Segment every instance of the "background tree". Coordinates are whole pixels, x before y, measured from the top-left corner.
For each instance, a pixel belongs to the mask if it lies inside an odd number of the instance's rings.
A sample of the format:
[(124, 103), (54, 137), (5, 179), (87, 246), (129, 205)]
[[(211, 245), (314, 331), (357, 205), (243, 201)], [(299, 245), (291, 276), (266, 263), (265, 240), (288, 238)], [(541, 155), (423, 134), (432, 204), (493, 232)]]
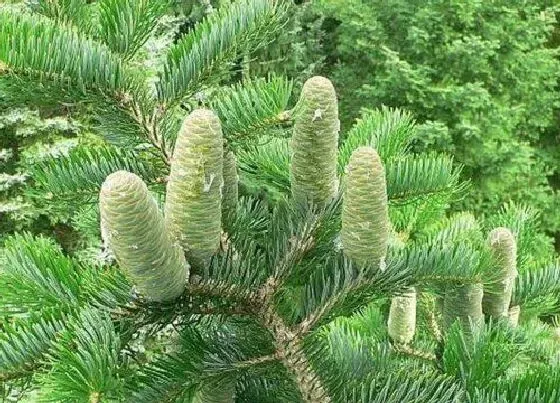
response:
[[(29, 230), (33, 232), (44, 232), (53, 235), (58, 234), (62, 231), (65, 214), (61, 212), (55, 212), (40, 200), (48, 195), (34, 195), (26, 191), (31, 167), (52, 155), (60, 154), (75, 146), (78, 142), (77, 135), (79, 125), (63, 116), (40, 116), (38, 111), (21, 108), (7, 108), (0, 118), (0, 165), (1, 169), (0, 180), (0, 215), (2, 224), (0, 228), (0, 235), (5, 236), (16, 231)], [(60, 223), (57, 229), (53, 229), (53, 223)]]

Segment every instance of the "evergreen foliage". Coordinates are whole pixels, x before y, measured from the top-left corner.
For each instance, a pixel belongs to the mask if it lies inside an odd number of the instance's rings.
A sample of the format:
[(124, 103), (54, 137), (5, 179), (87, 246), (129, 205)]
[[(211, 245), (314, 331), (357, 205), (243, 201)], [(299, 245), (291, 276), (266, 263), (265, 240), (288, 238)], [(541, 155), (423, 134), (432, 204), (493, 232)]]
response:
[[(537, 220), (523, 207), (512, 205), (495, 215), (478, 220), (470, 213), (447, 216), (449, 205), (467, 193), (458, 168), (448, 156), (414, 152), (411, 143), (421, 132), (409, 114), (397, 109), (366, 111), (338, 148), (337, 93), (326, 77), (313, 77), (294, 98), (290, 81), (282, 78), (247, 78), (231, 86), (228, 63), (267, 43), (284, 21), (285, 4), (266, 0), (242, 0), (216, 10), (207, 2), (207, 16), (168, 50), (156, 80), (138, 67), (139, 48), (155, 30), (161, 10), (150, 2), (101, 2), (59, 1), (57, 9), (39, 8), (44, 15), (0, 11), (0, 57), (9, 80), (24, 80), (30, 92), (51, 88), (49, 102), (63, 102), (69, 94), (93, 106), (101, 119), (122, 129), (118, 148), (111, 136), (93, 148), (78, 147), (68, 154), (45, 160), (35, 168), (36, 192), (52, 191), (54, 203), (73, 195), (65, 207), (82, 204), (73, 217), (86, 237), (99, 239), (97, 259), (66, 253), (50, 239), (26, 233), (9, 236), (0, 252), (0, 391), (7, 398), (54, 402), (376, 402), (553, 401), (557, 398), (560, 362), (552, 329), (560, 310), (557, 265), (547, 266), (535, 232)], [(507, 287), (502, 306), (521, 310), (519, 323), (482, 316), (484, 290), (501, 291), (496, 286), (511, 269), (513, 242), (518, 275), (511, 298)], [(507, 234), (507, 244), (486, 241), (494, 227)], [(100, 23), (94, 28), (74, 23), (84, 14)], [(318, 165), (304, 165), (299, 151)]]

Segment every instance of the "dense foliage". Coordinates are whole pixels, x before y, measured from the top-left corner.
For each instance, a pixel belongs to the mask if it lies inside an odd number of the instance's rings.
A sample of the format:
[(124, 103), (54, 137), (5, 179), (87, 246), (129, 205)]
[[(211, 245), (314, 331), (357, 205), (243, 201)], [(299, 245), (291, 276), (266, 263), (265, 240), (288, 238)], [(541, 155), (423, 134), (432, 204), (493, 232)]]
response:
[[(339, 108), (339, 94), (347, 92), (323, 76), (307, 77), (317, 69), (332, 66), (327, 58), (287, 79), (313, 51), (311, 43), (322, 43), (324, 26), (313, 19), (310, 7), (336, 6), (337, 1), (290, 9), (290, 2), (263, 0), (172, 2), (149, 0), (37, 0), (17, 11), (0, 9), (0, 100), (17, 116), (36, 116), (31, 133), (48, 133), (40, 142), (21, 143), (21, 120), (6, 125), (11, 144), (36, 156), (33, 144), (53, 144), (31, 167), (18, 155), (6, 152), (12, 175), (26, 172), (25, 184), (6, 193), (8, 198), (23, 188), (51, 223), (65, 222), (76, 244), (71, 247), (36, 232), (50, 233), (24, 221), (8, 229), (0, 251), (0, 396), (11, 401), (78, 402), (373, 402), (554, 402), (560, 398), (560, 262), (542, 229), (541, 217), (530, 207), (511, 202), (481, 216), (453, 211), (469, 193), (462, 164), (429, 146), (426, 136), (439, 126), (397, 107), (372, 107), (355, 115)], [(71, 122), (68, 107), (80, 120), (56, 132), (44, 111), (58, 110), (56, 122)], [(310, 23), (301, 41), (290, 41), (293, 33)], [(269, 49), (276, 38), (280, 48)], [(269, 64), (261, 62), (276, 52)]]

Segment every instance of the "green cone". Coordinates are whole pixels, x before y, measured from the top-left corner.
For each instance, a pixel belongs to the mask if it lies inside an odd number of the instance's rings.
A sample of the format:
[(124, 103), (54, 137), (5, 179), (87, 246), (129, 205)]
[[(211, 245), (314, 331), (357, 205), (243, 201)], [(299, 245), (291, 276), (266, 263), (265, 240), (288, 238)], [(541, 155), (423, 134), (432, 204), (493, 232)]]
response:
[(342, 222), (341, 237), (344, 253), (351, 259), (360, 264), (370, 263), (379, 264), (382, 270), (384, 267), (389, 235), (389, 227), (388, 206), (385, 173), (380, 157), (372, 147), (359, 147), (352, 155), (346, 169), (343, 205), (342, 212)]
[(337, 165), (338, 139), (339, 128), (338, 107), (335, 90), (331, 82), (323, 77), (316, 76), (307, 80), (303, 87), (301, 96), (298, 103), (299, 107), (294, 119), (294, 127), (292, 140), (291, 187), (293, 197), (297, 200), (310, 202), (320, 205), (327, 203), (335, 196), (338, 190)]
[(100, 200), (101, 226), (109, 247), (114, 254), (118, 263), (138, 289), (140, 293), (151, 299), (158, 301), (170, 300), (180, 295), (185, 287), (188, 275), (188, 267), (181, 249), (178, 245), (174, 245), (165, 228), (164, 221), (154, 198), (150, 195), (144, 182), (137, 175), (124, 171), (118, 171), (108, 176), (101, 187)]
[(391, 303), (388, 321), (388, 331), (389, 335), (394, 342), (400, 344), (409, 344), (414, 337), (416, 324), (416, 293), (415, 289), (411, 287), (404, 294), (391, 298)]
[(456, 320), (459, 320), (466, 334), (470, 334), (471, 324), (475, 327), (477, 327), (484, 323), (484, 318), (482, 308), (483, 289), (482, 284), (468, 284), (464, 285), (449, 286), (445, 293), (443, 304), (443, 321), (444, 329), (448, 330)]
[(496, 228), (490, 232), (488, 241), (496, 262), (496, 266), (494, 272), (497, 277), (496, 282), (484, 290), (483, 305), (483, 312), (493, 318), (502, 318), (508, 316), (510, 302), (517, 272), (516, 266), (517, 250), (515, 238), (509, 229), (505, 228)]
[(224, 153), (223, 168), (223, 180), (224, 184), (222, 198), (222, 221), (226, 218), (233, 218), (237, 210), (238, 196), (238, 186), (239, 178), (238, 176), (236, 159), (234, 154), (230, 149)]
[(512, 327), (516, 327), (519, 325), (520, 309), (520, 305), (516, 305), (509, 308), (508, 313), (508, 320)]
[(204, 109), (199, 109), (192, 112), (184, 121), (176, 141), (167, 190), (165, 210), (165, 217), (166, 223), (173, 235), (187, 252), (188, 260), (197, 267), (203, 266), (216, 251), (219, 245), (221, 232), (221, 204), (223, 180), (223, 139), (220, 121), (212, 111)]

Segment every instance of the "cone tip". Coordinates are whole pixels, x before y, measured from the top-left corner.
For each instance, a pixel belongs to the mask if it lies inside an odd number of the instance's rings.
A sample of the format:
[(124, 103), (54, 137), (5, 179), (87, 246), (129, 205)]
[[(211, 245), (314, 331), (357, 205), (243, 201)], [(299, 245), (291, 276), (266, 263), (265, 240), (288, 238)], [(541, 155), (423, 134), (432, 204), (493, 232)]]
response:
[(489, 236), (489, 241), (492, 246), (498, 243), (507, 242), (515, 242), (515, 238), (512, 232), (508, 228), (502, 227), (497, 227), (490, 231)]
[(102, 193), (114, 192), (123, 191), (124, 189), (128, 189), (132, 185), (139, 185), (144, 186), (144, 183), (141, 178), (137, 175), (133, 173), (123, 170), (118, 171), (114, 172), (107, 176), (101, 188)]

